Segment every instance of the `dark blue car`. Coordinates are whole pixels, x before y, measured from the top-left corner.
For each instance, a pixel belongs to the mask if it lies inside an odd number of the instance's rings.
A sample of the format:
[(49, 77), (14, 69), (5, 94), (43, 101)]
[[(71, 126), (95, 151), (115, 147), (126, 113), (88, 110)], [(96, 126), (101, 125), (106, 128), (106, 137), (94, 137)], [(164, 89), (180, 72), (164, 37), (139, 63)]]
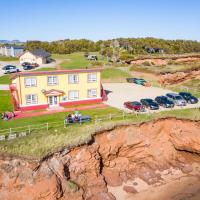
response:
[(187, 103), (194, 104), (198, 103), (198, 98), (197, 98), (190, 93), (186, 92), (180, 92), (179, 95), (183, 97), (187, 102)]
[(159, 96), (155, 98), (155, 100), (159, 105), (164, 107), (167, 108), (173, 108), (174, 107), (174, 103), (171, 101), (165, 96)]
[(140, 101), (142, 104), (143, 105), (147, 108), (149, 108), (151, 110), (158, 110), (159, 108), (159, 104), (152, 99), (147, 99), (149, 98), (145, 99), (141, 99)]

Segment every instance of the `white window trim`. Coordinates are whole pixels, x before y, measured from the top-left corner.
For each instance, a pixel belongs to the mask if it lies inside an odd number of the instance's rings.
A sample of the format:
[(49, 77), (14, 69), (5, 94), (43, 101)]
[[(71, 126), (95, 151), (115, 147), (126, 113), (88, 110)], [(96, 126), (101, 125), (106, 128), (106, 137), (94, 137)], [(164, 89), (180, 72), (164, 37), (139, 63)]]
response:
[[(96, 98), (97, 96), (97, 89), (95, 88), (91, 88), (93, 89), (88, 89), (87, 94), (88, 98)], [(89, 95), (93, 92), (90, 91), (96, 91), (96, 95)]]
[[(79, 91), (77, 90), (70, 90), (68, 93), (68, 99), (71, 100), (78, 100), (79, 98)], [(75, 92), (78, 94), (76, 98), (74, 94), (73, 97), (70, 97), (70, 93), (74, 93), (72, 92), (76, 93)]]
[[(34, 105), (38, 104), (38, 96), (35, 94), (27, 94), (26, 96), (25, 94), (26, 105)], [(30, 101), (31, 102), (27, 101), (28, 97), (28, 96), (31, 96)], [(35, 101), (33, 101), (33, 96), (35, 96)]]
[[(47, 82), (48, 86), (51, 86), (58, 85), (58, 76), (53, 76), (55, 75), (51, 76), (48, 76), (47, 78)], [(53, 82), (53, 77), (56, 77), (56, 82)], [(51, 78), (51, 82), (49, 82), (49, 78)]]
[[(79, 82), (79, 75), (77, 74), (69, 74), (68, 77), (68, 83), (71, 84), (78, 84)], [(70, 76), (77, 76), (77, 79), (76, 82), (74, 78), (72, 82), (71, 83)]]
[[(30, 77), (28, 78), (26, 78), (25, 77), (24, 82), (26, 88), (33, 87), (37, 87), (37, 78), (35, 77)], [(30, 79), (30, 85), (27, 85), (27, 82), (25, 82), (29, 79)], [(33, 84), (32, 80), (35, 80), (35, 84)]]
[[(88, 83), (92, 83), (97, 82), (97, 73), (89, 73), (87, 79), (88, 77)], [(95, 78), (91, 76), (94, 76), (95, 74)]]

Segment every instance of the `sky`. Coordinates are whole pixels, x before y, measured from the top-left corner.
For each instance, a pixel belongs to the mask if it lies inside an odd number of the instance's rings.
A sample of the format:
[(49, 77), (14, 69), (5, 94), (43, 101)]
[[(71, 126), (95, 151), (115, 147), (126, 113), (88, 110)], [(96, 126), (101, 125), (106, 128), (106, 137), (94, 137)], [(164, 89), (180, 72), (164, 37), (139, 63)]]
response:
[(22, 41), (31, 40), (40, 40), (49, 41), (65, 39), (77, 39), (84, 38), (93, 40), (108, 39), (123, 37), (154, 37), (168, 39), (183, 39), (196, 40), (200, 41), (200, 0), (0, 0), (1, 19), (0, 22), (0, 39), (6, 39), (11, 40), (18, 39)]

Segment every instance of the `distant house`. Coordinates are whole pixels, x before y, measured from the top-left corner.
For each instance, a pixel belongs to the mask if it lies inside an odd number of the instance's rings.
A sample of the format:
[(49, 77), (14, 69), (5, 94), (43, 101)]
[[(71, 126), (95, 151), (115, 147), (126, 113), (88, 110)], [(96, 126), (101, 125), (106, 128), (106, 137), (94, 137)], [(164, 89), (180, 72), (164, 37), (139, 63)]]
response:
[(159, 48), (145, 47), (146, 52), (151, 53), (162, 53), (160, 54), (164, 53), (164, 50), (160, 48)]
[(23, 53), (24, 51), (24, 47), (22, 46), (1, 46), (0, 49), (0, 55), (6, 56), (9, 57), (17, 57)]
[(0, 55), (5, 55), (5, 50), (3, 46), (0, 46)]
[(24, 51), (24, 47), (22, 46), (11, 46), (11, 52), (10, 52), (12, 57), (19, 57)]
[(21, 63), (27, 62), (33, 64), (37, 64), (39, 65), (49, 63), (51, 60), (51, 55), (49, 53), (42, 49), (36, 49), (34, 50), (28, 50), (24, 52), (24, 53), (20, 55), (19, 60), (20, 58), (20, 63), (23, 64)]

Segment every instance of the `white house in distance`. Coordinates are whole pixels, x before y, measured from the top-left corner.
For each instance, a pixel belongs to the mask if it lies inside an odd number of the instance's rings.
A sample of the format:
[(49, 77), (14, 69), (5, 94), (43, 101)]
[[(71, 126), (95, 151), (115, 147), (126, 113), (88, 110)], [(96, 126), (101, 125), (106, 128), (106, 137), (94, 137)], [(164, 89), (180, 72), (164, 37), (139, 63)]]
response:
[(19, 57), (24, 51), (24, 47), (22, 46), (1, 46), (0, 49), (0, 55), (6, 56), (9, 57)]
[(49, 53), (42, 49), (36, 49), (34, 50), (28, 50), (21, 54), (19, 58), (21, 64), (25, 62), (27, 62), (31, 64), (39, 64), (37, 65), (45, 64), (51, 61), (50, 55), (51, 56)]

